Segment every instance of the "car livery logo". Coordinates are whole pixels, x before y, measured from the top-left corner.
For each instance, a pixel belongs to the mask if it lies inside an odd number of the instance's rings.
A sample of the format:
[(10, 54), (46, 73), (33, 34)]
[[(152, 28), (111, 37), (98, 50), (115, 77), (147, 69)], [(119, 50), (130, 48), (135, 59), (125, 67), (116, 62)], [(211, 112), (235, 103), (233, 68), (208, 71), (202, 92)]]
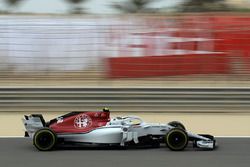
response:
[(91, 118), (87, 115), (86, 114), (82, 114), (78, 116), (77, 116), (74, 121), (74, 127), (77, 128), (81, 129), (84, 128), (91, 126), (92, 122)]

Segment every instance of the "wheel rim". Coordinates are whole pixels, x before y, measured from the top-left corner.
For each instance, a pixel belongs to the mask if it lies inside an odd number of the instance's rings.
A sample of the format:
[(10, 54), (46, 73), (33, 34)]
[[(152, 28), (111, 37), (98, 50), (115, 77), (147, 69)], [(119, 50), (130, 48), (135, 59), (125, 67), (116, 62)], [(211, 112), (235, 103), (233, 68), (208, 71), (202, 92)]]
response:
[(174, 150), (180, 150), (184, 149), (187, 143), (187, 136), (184, 132), (180, 131), (174, 131), (170, 132), (167, 136), (167, 143), (170, 148)]
[(49, 131), (42, 131), (38, 133), (35, 138), (35, 145), (39, 148), (37, 149), (44, 150), (48, 150), (52, 148), (54, 146), (55, 142), (55, 138), (53, 133)]

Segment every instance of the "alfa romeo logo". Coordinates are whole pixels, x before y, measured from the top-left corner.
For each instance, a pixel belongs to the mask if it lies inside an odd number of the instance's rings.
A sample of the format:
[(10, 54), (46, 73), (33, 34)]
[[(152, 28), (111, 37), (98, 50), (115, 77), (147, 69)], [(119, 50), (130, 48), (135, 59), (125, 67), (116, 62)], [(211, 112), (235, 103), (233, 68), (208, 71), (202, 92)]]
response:
[(91, 126), (92, 122), (91, 118), (87, 115), (86, 114), (82, 114), (78, 116), (77, 116), (74, 121), (74, 126), (77, 128), (85, 128), (89, 126)]

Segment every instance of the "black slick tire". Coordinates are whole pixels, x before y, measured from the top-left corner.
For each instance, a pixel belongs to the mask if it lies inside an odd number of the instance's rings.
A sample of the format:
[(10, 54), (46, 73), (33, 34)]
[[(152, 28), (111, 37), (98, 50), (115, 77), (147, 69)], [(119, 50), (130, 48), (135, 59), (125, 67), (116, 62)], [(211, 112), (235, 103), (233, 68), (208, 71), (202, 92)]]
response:
[(165, 139), (166, 144), (169, 149), (173, 151), (181, 151), (185, 149), (188, 143), (189, 139), (188, 140), (188, 135), (185, 130), (184, 130), (180, 128), (174, 128), (172, 129), (166, 134)]
[(178, 128), (180, 128), (184, 130), (186, 130), (185, 126), (180, 122), (178, 121), (172, 121), (168, 123), (168, 125)]
[(56, 135), (51, 129), (47, 128), (43, 128), (36, 131), (36, 132), (33, 137), (33, 144), (38, 150), (43, 151), (48, 151), (53, 149), (57, 143), (57, 137)]

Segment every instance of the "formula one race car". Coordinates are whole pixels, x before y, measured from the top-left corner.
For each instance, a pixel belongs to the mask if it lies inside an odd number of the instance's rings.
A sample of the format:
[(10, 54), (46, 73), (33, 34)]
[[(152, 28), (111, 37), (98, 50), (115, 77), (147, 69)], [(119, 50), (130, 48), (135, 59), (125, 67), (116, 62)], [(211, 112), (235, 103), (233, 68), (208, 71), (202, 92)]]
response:
[(124, 147), (133, 146), (145, 146), (160, 147), (161, 143), (165, 143), (170, 150), (177, 151), (184, 150), (189, 142), (193, 142), (193, 147), (211, 150), (215, 149), (215, 141), (214, 136), (202, 134), (199, 135), (188, 132), (182, 123), (174, 121), (167, 124), (151, 123), (145, 123), (138, 117), (134, 116), (118, 117), (110, 119), (110, 113), (108, 109), (105, 109), (100, 112), (72, 112), (62, 116), (60, 116), (47, 122), (46, 123), (42, 115), (38, 114), (33, 114), (29, 116), (24, 116), (23, 122), (26, 129), (25, 134), (26, 137), (32, 137), (34, 146), (39, 150), (44, 151), (52, 150), (57, 146), (69, 144), (78, 144), (103, 146), (103, 145)]

